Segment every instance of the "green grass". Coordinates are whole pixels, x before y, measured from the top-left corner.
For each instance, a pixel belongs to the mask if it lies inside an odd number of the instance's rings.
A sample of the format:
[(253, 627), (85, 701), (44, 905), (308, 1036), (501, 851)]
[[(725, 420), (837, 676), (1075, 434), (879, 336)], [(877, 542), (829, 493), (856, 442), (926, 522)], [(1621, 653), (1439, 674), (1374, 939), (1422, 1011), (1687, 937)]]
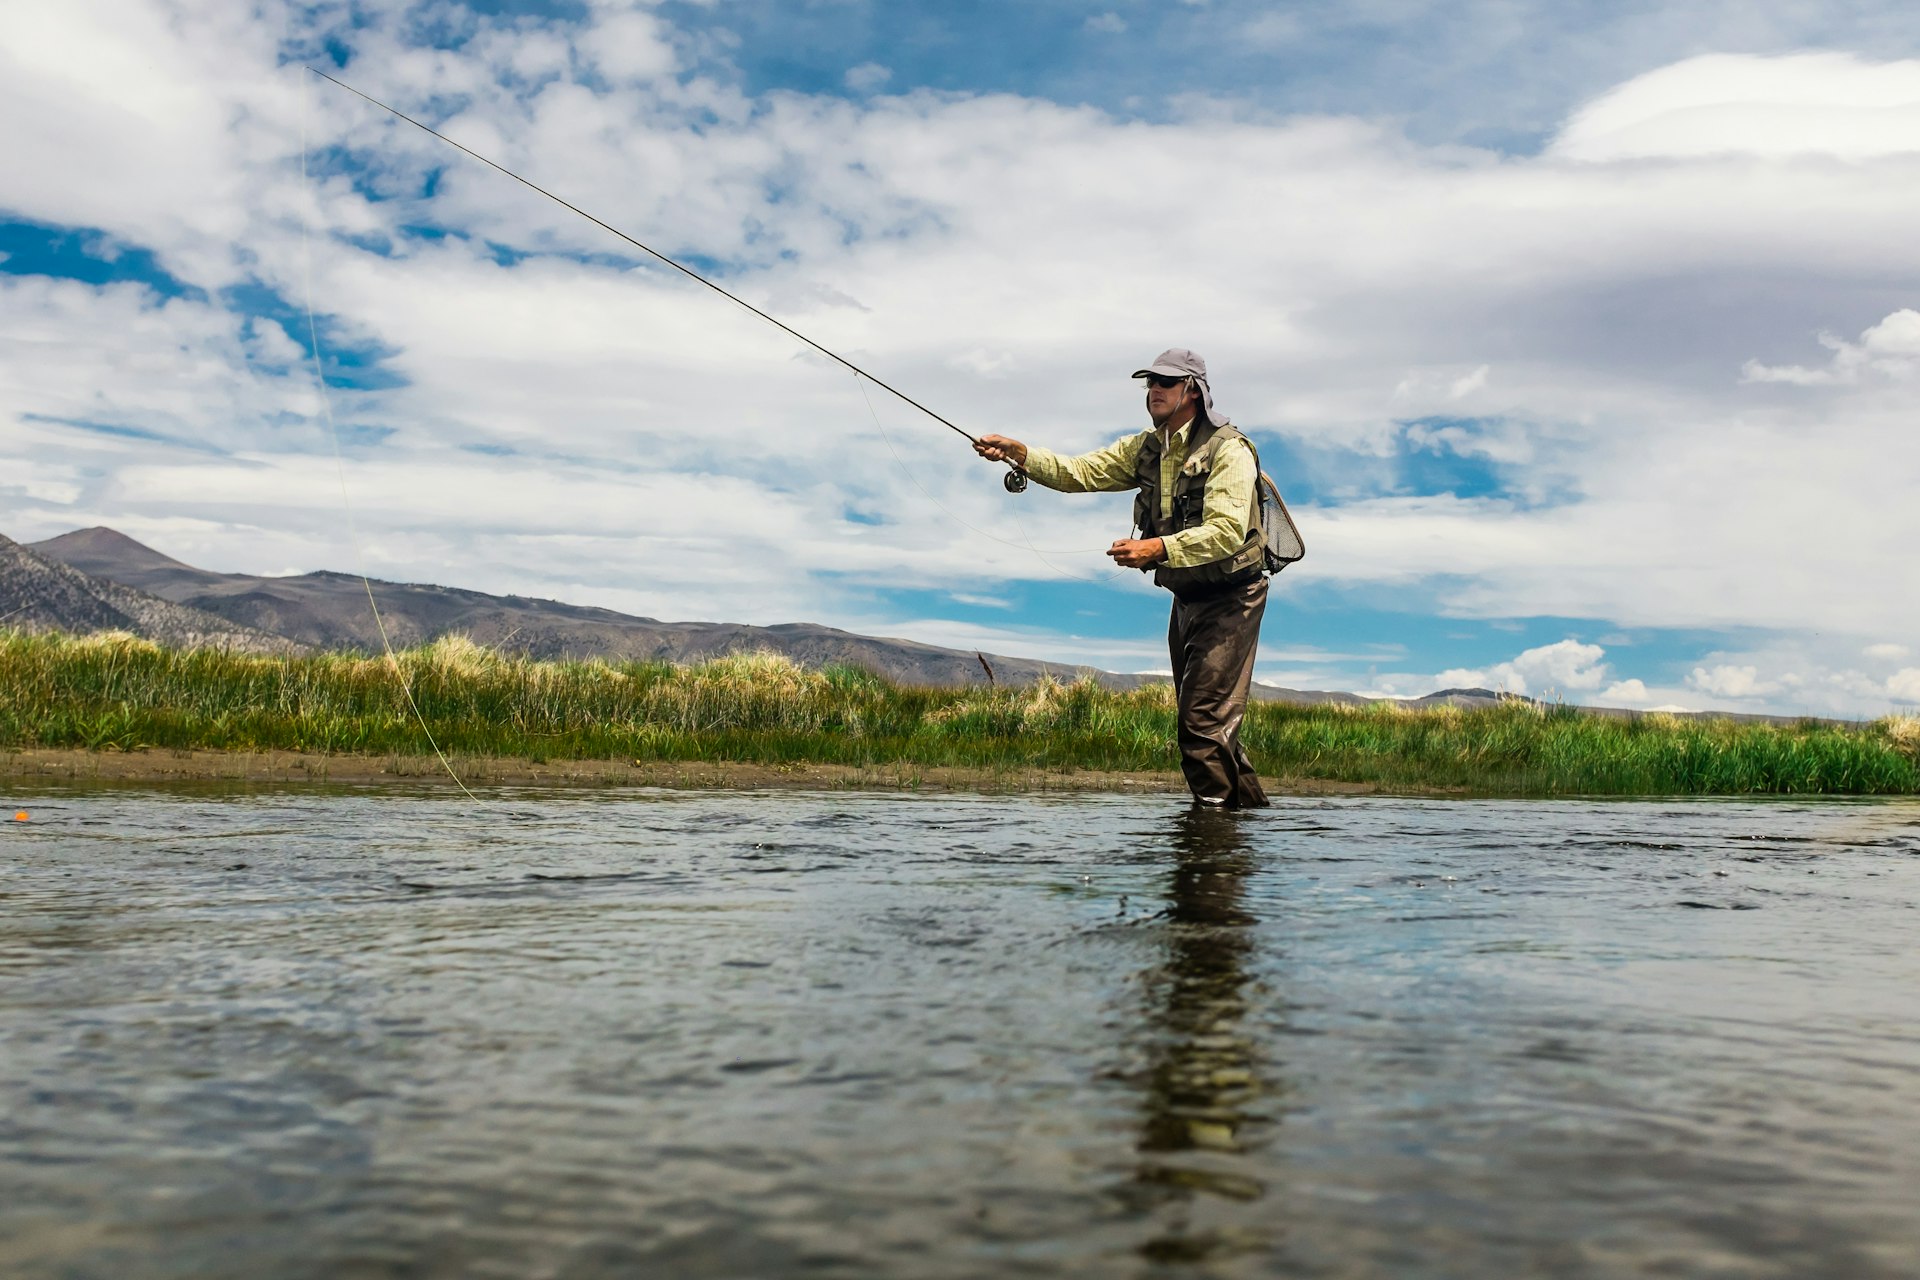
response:
[[(73, 638), (0, 632), (0, 746), (134, 751), (155, 748), (417, 755), (429, 749), (403, 691), (403, 680), (443, 750), (466, 757), (943, 766), (999, 771), (1033, 769), (1174, 770), (1173, 707), (1166, 686), (1115, 694), (1087, 682), (1009, 690), (904, 688), (854, 669), (806, 670), (772, 654), (742, 655), (686, 667), (663, 663), (539, 662), (499, 655), (457, 638), (401, 653), (397, 662), (351, 655), (258, 658), (208, 650), (174, 651), (121, 635)], [(1339, 780), (1408, 789), (1458, 788), (1485, 794), (1912, 794), (1920, 791), (1920, 719), (1899, 716), (1859, 727), (1760, 725), (1656, 715), (1621, 720), (1515, 701), (1480, 711), (1254, 705), (1242, 735), (1265, 776)]]

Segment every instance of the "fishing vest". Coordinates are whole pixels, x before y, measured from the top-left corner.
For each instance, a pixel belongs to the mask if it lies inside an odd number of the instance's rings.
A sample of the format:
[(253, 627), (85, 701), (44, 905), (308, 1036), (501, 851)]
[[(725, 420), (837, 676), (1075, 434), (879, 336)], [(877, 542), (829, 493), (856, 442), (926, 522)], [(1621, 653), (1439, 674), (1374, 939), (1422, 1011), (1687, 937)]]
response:
[[(1253, 447), (1237, 429), (1197, 419), (1191, 431), (1188, 457), (1174, 477), (1169, 516), (1161, 518), (1160, 462), (1166, 445), (1159, 431), (1152, 432), (1138, 454), (1135, 467), (1137, 487), (1133, 522), (1143, 538), (1160, 537), (1202, 525), (1206, 491), (1218, 447), (1228, 440), (1240, 440)], [(1220, 559), (1186, 567), (1156, 567), (1152, 581), (1180, 596), (1209, 594), (1211, 590), (1257, 581), (1266, 571), (1266, 542), (1262, 526), (1257, 453), (1247, 532), (1240, 549)]]

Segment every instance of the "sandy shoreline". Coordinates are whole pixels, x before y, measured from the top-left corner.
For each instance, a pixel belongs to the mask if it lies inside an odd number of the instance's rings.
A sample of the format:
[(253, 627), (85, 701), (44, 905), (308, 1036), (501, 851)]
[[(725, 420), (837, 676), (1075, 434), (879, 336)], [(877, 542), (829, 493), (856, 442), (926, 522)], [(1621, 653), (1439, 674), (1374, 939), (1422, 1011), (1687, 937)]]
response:
[[(825, 764), (777, 764), (585, 760), (536, 762), (525, 758), (453, 757), (453, 767), (466, 786), (609, 787), (660, 787), (680, 789), (767, 789), (919, 791), (1185, 793), (1181, 777), (1175, 772), (1111, 772), (1080, 770), (989, 770), (900, 764), (865, 767)], [(0, 777), (12, 784), (84, 782), (165, 783), (210, 782), (275, 785), (323, 784), (454, 786), (446, 770), (434, 756), (363, 756), (282, 751), (230, 752), (153, 749), (131, 752), (66, 749), (0, 750)], [(1276, 795), (1375, 794), (1381, 789), (1372, 785), (1310, 779), (1276, 779), (1267, 784)]]

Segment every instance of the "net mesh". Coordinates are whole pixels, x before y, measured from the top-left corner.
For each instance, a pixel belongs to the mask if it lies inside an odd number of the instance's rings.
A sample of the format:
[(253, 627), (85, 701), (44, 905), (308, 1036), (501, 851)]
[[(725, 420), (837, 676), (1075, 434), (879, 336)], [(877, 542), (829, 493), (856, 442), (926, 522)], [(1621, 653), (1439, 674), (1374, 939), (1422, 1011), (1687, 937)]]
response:
[(1270, 560), (1278, 562), (1273, 568), (1274, 572), (1304, 558), (1304, 544), (1272, 478), (1263, 471), (1260, 475), (1261, 514)]

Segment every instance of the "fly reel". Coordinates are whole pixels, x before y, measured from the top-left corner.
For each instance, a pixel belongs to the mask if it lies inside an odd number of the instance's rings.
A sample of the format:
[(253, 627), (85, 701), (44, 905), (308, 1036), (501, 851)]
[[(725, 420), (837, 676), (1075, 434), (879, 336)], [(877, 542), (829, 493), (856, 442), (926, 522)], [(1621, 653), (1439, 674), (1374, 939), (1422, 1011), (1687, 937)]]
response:
[(1024, 492), (1028, 488), (1029, 478), (1025, 472), (1017, 467), (1010, 467), (1009, 471), (1003, 478), (1003, 486), (1009, 494), (1018, 494)]

